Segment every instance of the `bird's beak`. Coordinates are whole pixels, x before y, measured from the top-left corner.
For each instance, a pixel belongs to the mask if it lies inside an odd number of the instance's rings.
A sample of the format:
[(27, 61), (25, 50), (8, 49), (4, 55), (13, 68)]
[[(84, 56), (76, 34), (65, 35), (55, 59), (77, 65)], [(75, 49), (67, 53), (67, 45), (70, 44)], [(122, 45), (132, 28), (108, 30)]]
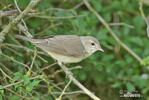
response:
[(103, 52), (105, 51), (101, 48), (98, 49), (98, 50)]

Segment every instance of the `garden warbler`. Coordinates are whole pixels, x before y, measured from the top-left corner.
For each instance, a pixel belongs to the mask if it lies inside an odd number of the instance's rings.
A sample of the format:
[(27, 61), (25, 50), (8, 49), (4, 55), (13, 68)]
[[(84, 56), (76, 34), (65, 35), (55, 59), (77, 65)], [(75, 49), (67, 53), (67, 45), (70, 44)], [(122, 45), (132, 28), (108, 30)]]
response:
[(51, 36), (47, 38), (39, 39), (35, 39), (19, 35), (16, 35), (15, 37), (20, 39), (29, 41), (46, 52), (53, 58), (59, 62), (57, 63), (75, 63), (79, 62), (84, 59), (88, 57), (95, 52), (99, 50), (102, 51), (104, 51), (103, 50), (100, 45), (97, 39), (91, 36), (79, 36), (81, 37), (74, 35), (59, 35)]

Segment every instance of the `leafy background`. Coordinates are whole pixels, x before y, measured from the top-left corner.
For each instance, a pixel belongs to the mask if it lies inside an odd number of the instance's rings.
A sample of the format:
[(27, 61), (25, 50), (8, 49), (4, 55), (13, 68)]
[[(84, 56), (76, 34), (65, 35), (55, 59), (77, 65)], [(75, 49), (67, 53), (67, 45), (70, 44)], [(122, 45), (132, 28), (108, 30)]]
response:
[[(86, 87), (93, 92), (99, 97), (103, 100), (143, 100), (149, 100), (149, 79), (148, 75), (149, 69), (148, 67), (149, 63), (149, 42), (148, 38), (146, 34), (146, 25), (143, 19), (140, 14), (139, 8), (139, 4), (137, 0), (91, 0), (89, 1), (93, 8), (105, 19), (108, 24), (112, 23), (117, 22), (127, 23), (135, 28), (131, 28), (126, 25), (118, 26), (111, 26), (113, 30), (120, 39), (123, 42), (143, 59), (141, 64), (118, 44), (108, 33), (108, 31), (94, 15), (83, 5), (76, 9), (74, 7), (82, 2), (82, 0), (43, 0), (34, 10), (40, 14), (36, 16), (29, 15), (24, 18), (29, 31), (34, 37), (38, 38), (46, 36), (62, 34), (83, 35), (90, 35), (96, 37), (100, 42), (105, 52), (97, 52), (88, 58), (81, 62), (76, 64), (71, 64), (67, 66), (71, 67), (79, 65), (82, 66), (82, 69), (77, 69), (73, 70), (74, 76)], [(29, 97), (33, 100), (53, 100), (60, 95), (52, 95), (49, 93), (59, 91), (55, 86), (56, 85), (63, 89), (65, 85), (68, 81), (64, 73), (54, 74), (60, 68), (56, 65), (42, 72), (36, 72), (46, 66), (55, 62), (51, 57), (43, 55), (39, 55), (43, 58), (49, 62), (45, 62), (37, 57), (34, 62), (33, 69), (32, 69), (35, 73), (30, 76), (27, 75), (27, 68), (15, 62), (17, 61), (30, 66), (32, 62), (34, 56), (34, 52), (28, 51), (12, 46), (4, 45), (7, 44), (21, 45), (28, 48), (39, 51), (42, 51), (27, 41), (17, 40), (14, 37), (15, 34), (22, 34), (19, 29), (15, 26), (13, 26), (12, 30), (7, 34), (4, 43), (0, 44), (3, 54), (0, 55), (0, 66), (4, 71), (6, 73), (11, 76), (12, 79), (7, 78), (1, 71), (0, 74), (0, 83), (2, 88), (5, 85), (13, 83), (22, 79), (25, 81), (20, 84), (15, 85), (9, 88), (0, 90), (0, 100), (19, 100), (22, 98), (11, 91), (12, 90), (18, 94), (27, 97)], [(0, 9), (4, 11), (7, 10), (12, 10), (16, 9), (16, 7), (13, 0), (0, 0)], [(137, 91), (143, 96), (140, 98), (120, 98), (120, 90), (134, 92), (132, 91)], [(90, 100), (90, 98), (83, 94), (75, 94), (69, 96), (66, 95), (64, 99), (83, 100)], [(19, 6), (21, 10), (25, 9), (28, 4), (31, 0), (17, 0)], [(0, 30), (2, 31), (9, 21), (8, 17), (0, 18)], [(144, 13), (148, 16), (149, 7), (147, 3), (143, 4)], [(79, 90), (74, 84), (71, 84), (67, 90), (67, 91)], [(30, 80), (29, 78), (36, 75), (44, 75), (44, 77), (37, 79)], [(68, 17), (71, 16), (77, 16), (74, 18), (67, 18), (63, 19), (60, 17)], [(39, 16), (54, 16), (49, 18), (42, 18)], [(58, 26), (54, 26), (55, 24), (59, 24)], [(53, 8), (59, 8), (57, 9), (51, 9)]]

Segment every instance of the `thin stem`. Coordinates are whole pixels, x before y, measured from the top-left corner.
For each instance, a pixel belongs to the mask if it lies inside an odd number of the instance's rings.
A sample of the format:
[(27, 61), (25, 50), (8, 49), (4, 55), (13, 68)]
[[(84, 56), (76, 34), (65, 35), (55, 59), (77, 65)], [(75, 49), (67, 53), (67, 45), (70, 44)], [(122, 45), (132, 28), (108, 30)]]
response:
[(139, 8), (141, 15), (145, 22), (147, 26), (147, 35), (149, 38), (149, 22), (146, 17), (143, 10), (143, 0), (139, 0)]
[(48, 16), (36, 15), (32, 14), (34, 15), (30, 15), (30, 17), (37, 17), (45, 19), (60, 19), (58, 20), (63, 19), (69, 19), (79, 17), (84, 17), (88, 15), (79, 15), (71, 16), (59, 17)]
[(16, 63), (17, 63), (28, 68), (29, 70), (29, 66), (22, 63), (16, 60), (12, 57), (10, 57), (0, 52), (0, 56), (1, 55), (15, 62)]
[[(79, 94), (86, 94), (82, 91), (74, 91), (72, 92), (66, 92), (62, 95), (66, 95)], [(61, 92), (51, 92), (51, 94), (61, 94)]]
[(58, 100), (62, 100), (61, 99), (65, 92), (67, 88), (70, 84), (72, 81), (71, 79), (70, 79), (66, 86), (64, 88), (61, 94), (58, 99)]
[[(0, 89), (4, 89), (10, 87), (21, 83), (25, 81), (24, 80), (20, 80), (20, 81), (6, 85), (1, 87)], [(29, 78), (29, 80), (31, 80), (41, 78), (41, 75), (40, 75), (33, 77)]]
[(30, 67), (27, 73), (28, 76), (30, 76), (33, 66), (35, 59), (37, 55), (36, 50), (34, 53), (34, 56)]
[(5, 76), (11, 80), (13, 79), (9, 76), (0, 68), (0, 70), (4, 75)]

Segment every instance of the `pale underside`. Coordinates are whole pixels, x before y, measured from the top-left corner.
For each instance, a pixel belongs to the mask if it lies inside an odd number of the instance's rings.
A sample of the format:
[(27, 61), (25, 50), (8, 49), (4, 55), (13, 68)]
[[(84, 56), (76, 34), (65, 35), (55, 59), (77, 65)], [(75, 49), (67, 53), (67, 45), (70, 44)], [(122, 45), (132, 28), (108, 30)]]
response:
[(66, 56), (54, 53), (50, 52), (47, 53), (51, 56), (51, 57), (55, 59), (59, 62), (68, 63), (75, 63), (79, 62), (85, 58), (83, 57), (76, 57)]

